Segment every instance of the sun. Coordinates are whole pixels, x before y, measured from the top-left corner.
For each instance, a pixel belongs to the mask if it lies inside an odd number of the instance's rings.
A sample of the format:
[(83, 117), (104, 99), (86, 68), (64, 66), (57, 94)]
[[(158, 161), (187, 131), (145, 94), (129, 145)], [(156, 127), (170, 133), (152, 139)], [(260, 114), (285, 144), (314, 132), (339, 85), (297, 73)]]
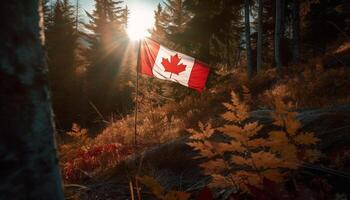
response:
[(130, 8), (130, 17), (128, 25), (127, 32), (128, 35), (131, 40), (139, 40), (145, 37), (151, 36), (150, 35), (149, 30), (153, 27), (154, 21), (153, 13), (148, 11), (148, 13), (145, 8), (139, 6), (135, 6)]
[(149, 34), (148, 29), (144, 29), (143, 27), (139, 27), (136, 25), (134, 26), (129, 26), (127, 30), (127, 33), (130, 39), (133, 40), (139, 40), (144, 38), (150, 35), (150, 32)]

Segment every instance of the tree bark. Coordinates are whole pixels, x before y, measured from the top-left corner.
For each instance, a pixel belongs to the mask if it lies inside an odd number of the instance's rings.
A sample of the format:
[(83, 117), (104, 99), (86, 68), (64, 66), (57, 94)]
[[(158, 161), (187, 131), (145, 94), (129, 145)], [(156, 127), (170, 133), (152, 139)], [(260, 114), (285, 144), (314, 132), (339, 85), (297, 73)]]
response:
[(27, 0), (23, 1), (2, 1), (0, 7), (1, 25), (0, 40), (2, 45), (0, 45), (0, 111), (1, 115), (0, 120), (0, 131), (1, 135), (0, 144), (0, 199), (18, 199), (35, 200), (42, 199), (59, 200), (64, 199), (55, 146), (53, 116), (49, 96), (47, 74), (47, 67), (45, 61), (43, 49), (43, 28), (42, 24), (43, 20), (41, 11), (39, 16), (39, 0)]
[(294, 64), (298, 64), (299, 63), (300, 55), (300, 18), (299, 14), (300, 8), (300, 0), (294, 0), (293, 3), (293, 17), (292, 21), (293, 41), (293, 51), (292, 49), (293, 57), (293, 62)]
[(281, 47), (282, 29), (282, 18), (283, 0), (276, 0), (276, 13), (275, 32), (275, 61), (277, 69), (281, 69), (282, 68), (281, 51)]
[(263, 0), (258, 0), (258, 33), (257, 50), (257, 71), (258, 73), (261, 71), (262, 67), (262, 63), (263, 39)]
[(245, 34), (246, 44), (247, 62), (247, 74), (249, 79), (251, 79), (253, 74), (253, 70), (252, 53), (250, 35), (250, 0), (245, 0)]

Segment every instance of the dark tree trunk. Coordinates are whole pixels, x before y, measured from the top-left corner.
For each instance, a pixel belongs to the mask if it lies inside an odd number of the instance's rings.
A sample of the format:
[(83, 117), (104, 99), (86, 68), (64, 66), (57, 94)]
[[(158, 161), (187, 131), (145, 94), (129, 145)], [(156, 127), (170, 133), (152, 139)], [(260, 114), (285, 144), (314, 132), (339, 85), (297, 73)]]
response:
[(281, 52), (281, 48), (282, 30), (282, 14), (285, 13), (281, 10), (283, 10), (283, 1), (285, 0), (276, 0), (276, 13), (275, 32), (275, 59), (276, 67), (279, 69), (283, 68), (282, 67)]
[(299, 63), (300, 55), (300, 18), (299, 14), (300, 8), (300, 0), (294, 0), (293, 5), (293, 17), (292, 21), (293, 41), (293, 51), (292, 49), (293, 57), (293, 62), (294, 64), (298, 64)]
[(249, 79), (252, 78), (253, 72), (253, 68), (252, 53), (250, 35), (250, 0), (245, 0), (245, 35), (246, 43), (247, 61), (247, 74)]
[(258, 33), (257, 50), (257, 70), (258, 74), (261, 70), (262, 66), (263, 41), (263, 0), (258, 0)]
[(42, 199), (59, 200), (64, 199), (62, 189), (61, 181), (55, 147), (53, 118), (48, 89), (47, 70), (42, 46), (43, 42), (43, 37), (42, 16), (40, 17), (38, 10), (39, 6), (39, 0), (24, 0), (22, 1), (2, 1), (0, 9), (1, 23), (0, 42), (0, 106), (0, 131), (1, 135), (0, 144), (0, 199), (18, 199), (35, 200)]
[(285, 30), (286, 14), (286, 0), (280, 0), (281, 4), (281, 40), (284, 40)]

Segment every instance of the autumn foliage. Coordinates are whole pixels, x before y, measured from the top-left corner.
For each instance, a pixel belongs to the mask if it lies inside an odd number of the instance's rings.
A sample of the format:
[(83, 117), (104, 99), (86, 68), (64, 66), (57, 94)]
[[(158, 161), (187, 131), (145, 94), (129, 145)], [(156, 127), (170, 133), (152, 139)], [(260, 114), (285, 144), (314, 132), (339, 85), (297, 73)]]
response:
[[(250, 120), (249, 106), (241, 100), (237, 94), (232, 91), (230, 103), (223, 103), (227, 110), (221, 117), (229, 123), (217, 128), (213, 128), (210, 124), (205, 125), (199, 123), (200, 132), (189, 128), (189, 131), (192, 135), (188, 144), (190, 146), (199, 153), (199, 157), (208, 159), (200, 165), (204, 173), (212, 177), (210, 187), (234, 187), (239, 189), (243, 192), (249, 192), (249, 186), (262, 188), (265, 179), (275, 182), (282, 182), (292, 170), (295, 170), (305, 162), (312, 162), (316, 161), (320, 154), (315, 148), (315, 146), (319, 140), (311, 133), (300, 131), (301, 126), (300, 122), (296, 119), (297, 113), (289, 111), (287, 105), (281, 100), (275, 100), (275, 110), (272, 114), (273, 122), (275, 129), (271, 131), (266, 135), (262, 134), (263, 125), (259, 124), (259, 122)], [(215, 138), (215, 134), (221, 136), (220, 139)]]
[(134, 152), (131, 146), (122, 145), (118, 143), (99, 144), (93, 144), (92, 140), (88, 137), (88, 133), (86, 129), (82, 129), (79, 125), (73, 124), (72, 130), (66, 133), (67, 135), (71, 136), (73, 141), (67, 144), (61, 145), (59, 150), (61, 158), (61, 163), (62, 175), (65, 182), (77, 182), (94, 177), (95, 175), (115, 166), (125, 159), (126, 157)]

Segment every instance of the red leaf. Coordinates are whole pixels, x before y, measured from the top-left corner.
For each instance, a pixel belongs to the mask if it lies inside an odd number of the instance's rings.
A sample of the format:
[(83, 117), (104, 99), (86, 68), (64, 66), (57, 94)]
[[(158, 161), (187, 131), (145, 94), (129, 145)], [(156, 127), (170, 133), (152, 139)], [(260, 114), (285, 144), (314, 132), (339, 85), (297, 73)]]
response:
[(164, 66), (165, 70), (165, 72), (170, 72), (178, 75), (186, 69), (186, 65), (182, 64), (183, 63), (179, 64), (181, 60), (177, 53), (175, 56), (171, 56), (170, 61), (169, 63), (169, 59), (162, 58), (162, 65)]

